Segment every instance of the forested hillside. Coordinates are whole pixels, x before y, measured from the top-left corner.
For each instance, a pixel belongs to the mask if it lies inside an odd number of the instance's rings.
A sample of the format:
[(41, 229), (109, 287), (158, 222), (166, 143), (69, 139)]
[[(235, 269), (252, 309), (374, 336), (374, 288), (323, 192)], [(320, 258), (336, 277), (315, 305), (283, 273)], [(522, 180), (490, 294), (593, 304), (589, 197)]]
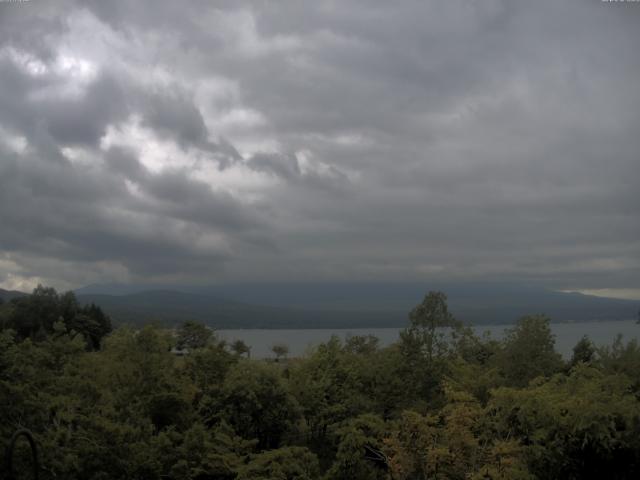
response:
[[(29, 297), (15, 299), (0, 305), (0, 440), (3, 448), (17, 428), (26, 428), (33, 432), (39, 451), (40, 479), (155, 479), (318, 480), (501, 479), (638, 478), (640, 468), (640, 346), (619, 340), (607, 348), (596, 349), (586, 337), (576, 345), (572, 358), (565, 362), (555, 350), (548, 317), (524, 316), (500, 341), (476, 336), (449, 313), (445, 294), (431, 291), (411, 312), (398, 343), (381, 349), (375, 337), (353, 337), (342, 343), (336, 336), (303, 358), (253, 360), (241, 341), (228, 346), (203, 325), (188, 321), (175, 331), (155, 327), (111, 329), (109, 320), (98, 307), (79, 307), (73, 295), (42, 288)], [(31, 464), (23, 442), (15, 453), (15, 471), (28, 472)], [(3, 462), (2, 479), (9, 474)]]

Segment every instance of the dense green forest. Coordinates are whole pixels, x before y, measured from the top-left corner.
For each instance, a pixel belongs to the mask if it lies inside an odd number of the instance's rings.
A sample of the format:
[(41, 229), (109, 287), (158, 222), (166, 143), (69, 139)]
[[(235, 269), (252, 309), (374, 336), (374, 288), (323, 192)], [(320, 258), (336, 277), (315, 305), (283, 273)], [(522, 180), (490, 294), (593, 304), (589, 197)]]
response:
[[(41, 479), (280, 479), (285, 480), (338, 479), (522, 479), (637, 478), (640, 474), (640, 348), (634, 340), (597, 349), (586, 337), (575, 346), (573, 356), (565, 361), (555, 350), (548, 317), (534, 316), (523, 317), (501, 340), (476, 336), (449, 313), (444, 293), (431, 292), (409, 314), (407, 326), (397, 343), (382, 349), (374, 337), (352, 337), (343, 342), (335, 337), (303, 358), (255, 360), (241, 341), (228, 346), (203, 325), (188, 321), (174, 331), (155, 327), (112, 329), (109, 318), (96, 305), (80, 306), (72, 293), (59, 294), (52, 289), (40, 287), (30, 296), (15, 298), (0, 305), (0, 440), (4, 446), (19, 427), (32, 431), (38, 446)], [(23, 441), (15, 453), (16, 471), (28, 476), (30, 459)], [(3, 462), (0, 477), (9, 475)]]

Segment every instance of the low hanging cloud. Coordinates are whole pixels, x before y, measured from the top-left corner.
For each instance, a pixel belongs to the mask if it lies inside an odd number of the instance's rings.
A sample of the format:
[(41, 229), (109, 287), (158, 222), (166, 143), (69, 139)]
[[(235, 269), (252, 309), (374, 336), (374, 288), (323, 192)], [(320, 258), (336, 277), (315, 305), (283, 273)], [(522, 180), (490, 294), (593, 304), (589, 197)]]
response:
[(539, 283), (553, 288), (605, 291), (640, 290), (640, 205), (636, 188), (640, 174), (640, 93), (635, 80), (639, 75), (640, 8), (632, 3), (539, 1), (355, 2), (293, 2), (279, 8), (264, 2), (183, 3), (163, 1), (67, 2), (54, 6), (42, 2), (0, 3), (0, 286), (26, 289), (40, 281), (66, 288), (102, 281), (213, 283), (229, 281), (496, 279)]

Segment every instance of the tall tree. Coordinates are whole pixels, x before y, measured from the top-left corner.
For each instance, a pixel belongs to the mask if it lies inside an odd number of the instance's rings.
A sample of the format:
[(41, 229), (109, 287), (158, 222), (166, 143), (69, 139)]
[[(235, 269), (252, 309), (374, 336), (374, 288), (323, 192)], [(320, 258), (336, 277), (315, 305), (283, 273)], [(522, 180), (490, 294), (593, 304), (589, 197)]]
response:
[(555, 351), (555, 337), (551, 331), (549, 318), (543, 315), (532, 315), (521, 318), (514, 328), (506, 330), (506, 335), (503, 341), (503, 350), (497, 359), (499, 368), (508, 385), (521, 386), (526, 386), (529, 381), (539, 376), (549, 376), (562, 370), (563, 364), (561, 355)]
[(231, 367), (222, 387), (218, 410), (219, 416), (224, 419), (244, 438), (251, 439), (256, 437), (260, 448), (277, 448), (284, 434), (293, 428), (300, 415), (299, 407), (293, 396), (289, 393), (280, 369), (262, 362), (241, 361)]
[(586, 335), (581, 338), (573, 348), (573, 352), (569, 364), (570, 368), (580, 363), (585, 363), (590, 364), (595, 358), (596, 350), (594, 345), (592, 341)]
[(407, 388), (414, 398), (419, 398), (426, 402), (433, 402), (442, 396), (441, 382), (448, 367), (450, 358), (455, 354), (454, 345), (455, 332), (461, 325), (448, 310), (446, 295), (441, 292), (431, 291), (424, 298), (409, 314), (410, 325), (400, 333), (400, 347), (403, 357), (403, 375)]
[(289, 348), (286, 344), (280, 343), (279, 343), (272, 346), (272, 350), (273, 352), (276, 356), (276, 361), (280, 360), (283, 356), (285, 359), (289, 352)]
[(184, 321), (177, 330), (177, 339), (176, 344), (179, 349), (192, 349), (203, 348), (209, 343), (213, 336), (212, 330), (204, 324), (193, 321)]
[(231, 350), (240, 357), (246, 353), (248, 358), (249, 357), (250, 357), (251, 348), (242, 340), (238, 339), (233, 342), (230, 345)]
[(424, 298), (422, 302), (412, 309), (409, 315), (410, 325), (401, 334), (401, 341), (407, 348), (423, 355), (430, 360), (436, 355), (443, 354), (449, 347), (447, 328), (456, 328), (461, 325), (448, 310), (447, 297), (443, 292), (431, 291)]

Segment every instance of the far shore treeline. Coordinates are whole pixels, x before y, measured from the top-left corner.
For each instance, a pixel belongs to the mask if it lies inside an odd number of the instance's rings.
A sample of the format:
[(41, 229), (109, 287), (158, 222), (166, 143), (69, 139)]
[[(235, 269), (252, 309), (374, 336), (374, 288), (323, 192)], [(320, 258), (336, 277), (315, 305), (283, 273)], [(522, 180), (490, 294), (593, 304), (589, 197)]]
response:
[[(597, 347), (586, 337), (578, 342), (567, 362), (556, 351), (547, 316), (523, 316), (500, 340), (476, 334), (450, 314), (445, 293), (430, 292), (411, 310), (398, 342), (383, 348), (374, 336), (333, 337), (301, 358), (290, 358), (285, 344), (274, 345), (274, 360), (252, 359), (250, 349), (240, 340), (229, 345), (203, 324), (187, 320), (175, 329), (152, 326), (115, 328), (100, 306), (80, 304), (73, 293), (40, 286), (31, 294), (0, 301), (0, 446), (3, 452), (15, 430), (25, 428), (32, 432), (38, 448), (39, 479), (311, 480), (528, 479), (631, 479), (640, 477), (640, 345), (618, 338), (611, 346)], [(25, 443), (19, 443), (14, 454), (14, 473), (28, 475), (32, 464)], [(0, 462), (0, 478), (11, 478), (6, 461)]]

